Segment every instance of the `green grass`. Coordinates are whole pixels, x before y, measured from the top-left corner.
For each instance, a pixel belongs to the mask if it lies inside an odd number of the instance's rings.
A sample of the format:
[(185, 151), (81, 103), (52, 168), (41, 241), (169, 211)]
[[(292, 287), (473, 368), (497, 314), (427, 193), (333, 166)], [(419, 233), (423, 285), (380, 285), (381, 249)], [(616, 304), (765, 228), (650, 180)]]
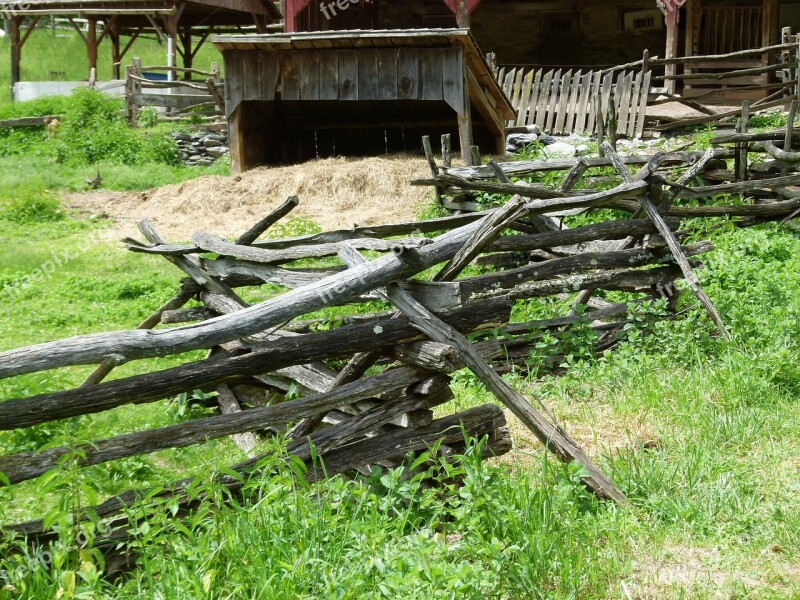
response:
[[(51, 28), (40, 25), (31, 35), (22, 49), (21, 76), (22, 81), (45, 81), (53, 79), (50, 72), (64, 72), (63, 81), (88, 81), (88, 62), (85, 45), (74, 30), (59, 29), (54, 32)], [(123, 60), (121, 68), (123, 77), (125, 65), (131, 64), (133, 57), (140, 57), (144, 66), (166, 66), (166, 46), (150, 36), (135, 41)], [(0, 42), (0, 104), (10, 103), (10, 43), (7, 37)], [(209, 43), (205, 43), (198, 52), (194, 60), (195, 69), (209, 70), (214, 61), (222, 68), (222, 55)], [(105, 40), (99, 47), (98, 60), (98, 80), (110, 80), (112, 75), (109, 41)], [(126, 45), (129, 38), (124, 36), (120, 39), (122, 48)]]

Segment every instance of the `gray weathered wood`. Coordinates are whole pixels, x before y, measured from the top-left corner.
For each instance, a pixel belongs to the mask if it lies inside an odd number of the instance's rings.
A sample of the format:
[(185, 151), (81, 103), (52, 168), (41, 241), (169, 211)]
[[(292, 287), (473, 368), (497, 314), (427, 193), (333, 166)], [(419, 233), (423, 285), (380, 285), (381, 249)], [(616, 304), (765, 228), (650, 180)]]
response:
[[(259, 343), (252, 353), (234, 357), (213, 359), (98, 384), (89, 388), (81, 388), (0, 402), (0, 430), (9, 430), (72, 416), (94, 413), (129, 404), (152, 402), (186, 391), (197, 389), (212, 389), (221, 382), (228, 383), (296, 364), (306, 364), (315, 360), (340, 358), (350, 356), (354, 353), (388, 347), (419, 339), (420, 335), (405, 318), (384, 318), (364, 321), (327, 331)], [(473, 305), (442, 316), (456, 328), (471, 331), (482, 326), (501, 326), (509, 320), (510, 308), (507, 300), (502, 300)]]
[[(282, 403), (275, 406), (234, 412), (147, 431), (123, 435), (79, 446), (81, 457), (78, 462), (82, 467), (145, 453), (151, 453), (165, 449), (191, 446), (208, 440), (257, 430), (310, 416), (336, 407), (342, 404), (373, 397), (381, 393), (402, 389), (427, 375), (429, 371), (417, 367), (408, 366), (384, 371), (370, 378), (342, 386), (332, 391)], [(61, 459), (76, 449), (68, 447), (57, 447), (40, 452), (26, 453), (0, 458), (0, 471), (6, 475), (12, 484), (36, 477), (57, 466)]]
[(236, 245), (250, 245), (258, 239), (266, 230), (292, 211), (299, 204), (299, 200), (297, 196), (291, 196), (280, 206), (260, 221), (239, 237), (236, 241)]
[[(625, 497), (615, 484), (602, 473), (563, 429), (551, 423), (520, 394), (508, 385), (476, 351), (468, 339), (442, 321), (395, 284), (390, 284), (386, 289), (387, 298), (410, 319), (413, 324), (437, 342), (451, 345), (457, 349), (468, 368), (476, 374), (492, 393), (512, 411), (537, 437), (545, 446), (564, 462), (576, 461), (586, 469), (589, 475), (583, 479), (584, 483), (601, 498), (612, 499), (617, 502), (626, 502)], [(365, 260), (355, 249), (345, 248), (340, 255), (353, 269)]]

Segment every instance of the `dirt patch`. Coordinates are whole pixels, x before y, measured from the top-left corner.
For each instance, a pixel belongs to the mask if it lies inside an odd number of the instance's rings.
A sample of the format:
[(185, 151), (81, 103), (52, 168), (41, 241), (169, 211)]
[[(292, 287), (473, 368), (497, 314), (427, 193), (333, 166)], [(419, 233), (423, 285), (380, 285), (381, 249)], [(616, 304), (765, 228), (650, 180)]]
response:
[(430, 197), (430, 188), (409, 186), (410, 180), (429, 176), (426, 160), (416, 156), (396, 155), (358, 159), (336, 158), (311, 161), (300, 165), (256, 169), (235, 177), (208, 176), (178, 184), (136, 193), (99, 192), (70, 195), (66, 201), (70, 207), (89, 214), (107, 214), (115, 223), (112, 231), (120, 236), (137, 234), (136, 222), (144, 218), (150, 219), (162, 235), (170, 241), (187, 240), (194, 231), (203, 230), (230, 237), (240, 234), (292, 195), (300, 197), (300, 204), (290, 216), (309, 218), (324, 230), (350, 228), (356, 225), (374, 225), (414, 219), (421, 205)]

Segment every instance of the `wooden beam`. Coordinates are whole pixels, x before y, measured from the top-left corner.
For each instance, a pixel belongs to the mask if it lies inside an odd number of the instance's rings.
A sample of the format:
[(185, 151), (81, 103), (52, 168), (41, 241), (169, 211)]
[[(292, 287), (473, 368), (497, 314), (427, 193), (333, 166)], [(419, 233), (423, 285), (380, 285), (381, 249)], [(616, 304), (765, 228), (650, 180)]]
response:
[(141, 29), (136, 29), (130, 36), (128, 41), (119, 54), (119, 61), (123, 60), (125, 56), (133, 44), (135, 40), (139, 37), (141, 33)]
[(28, 39), (33, 31), (40, 20), (42, 16), (36, 16), (30, 24), (27, 29), (25, 33), (22, 37), (20, 41), (20, 47), (24, 46), (25, 43)]
[(88, 41), (87, 37), (80, 28), (74, 21), (72, 17), (67, 17), (67, 19), (70, 24), (77, 33), (84, 43), (84, 44), (88, 46)]

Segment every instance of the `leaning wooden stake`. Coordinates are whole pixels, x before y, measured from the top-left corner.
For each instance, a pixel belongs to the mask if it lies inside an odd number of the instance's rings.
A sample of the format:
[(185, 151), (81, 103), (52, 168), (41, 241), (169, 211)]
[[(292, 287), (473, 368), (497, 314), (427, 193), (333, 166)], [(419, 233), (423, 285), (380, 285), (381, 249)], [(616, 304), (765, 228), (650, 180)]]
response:
[[(735, 173), (737, 181), (747, 181), (748, 159), (748, 146), (747, 142), (742, 142), (737, 144), (735, 166)], [(749, 101), (745, 100), (742, 103), (740, 122), (737, 127), (737, 132), (741, 134), (748, 134), (749, 110), (750, 110)]]
[[(787, 153), (791, 151), (791, 147), (793, 135), (794, 122), (798, 107), (798, 100), (796, 97), (791, 103), (787, 119), (787, 124), (785, 133), (783, 150)], [(784, 176), (788, 174), (788, 165), (784, 165), (781, 169), (781, 175)]]
[(250, 245), (254, 242), (270, 227), (298, 206), (299, 200), (297, 196), (291, 196), (283, 204), (252, 227), (234, 242), (238, 245)]
[(680, 267), (685, 279), (695, 295), (707, 311), (711, 318), (717, 326), (723, 338), (727, 340), (732, 338), (727, 330), (721, 316), (711, 300), (703, 290), (697, 277), (687, 259), (683, 253), (678, 242), (656, 207), (649, 198), (642, 196), (640, 200), (640, 204), (667, 244), (676, 261)]
[[(582, 479), (587, 487), (601, 498), (623, 503), (628, 501), (613, 482), (588, 458), (578, 444), (559, 427), (553, 424), (541, 413), (533, 408), (526, 398), (508, 385), (477, 352), (467, 338), (442, 321), (396, 284), (389, 284), (385, 291), (387, 298), (419, 329), (435, 341), (453, 346), (459, 352), (464, 363), (500, 401), (504, 403), (538, 438), (543, 444), (561, 460), (566, 463), (577, 462), (586, 469), (588, 475)], [(353, 268), (367, 261), (354, 249), (345, 246), (339, 254), (340, 258)]]

